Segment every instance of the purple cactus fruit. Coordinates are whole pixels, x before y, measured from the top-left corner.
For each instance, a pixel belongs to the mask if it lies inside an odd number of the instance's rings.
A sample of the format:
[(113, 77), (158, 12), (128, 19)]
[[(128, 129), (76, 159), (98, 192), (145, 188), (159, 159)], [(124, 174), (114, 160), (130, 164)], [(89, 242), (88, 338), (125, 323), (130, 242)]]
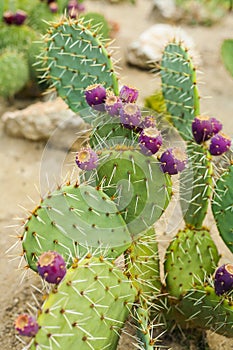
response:
[(9, 11), (7, 11), (3, 13), (3, 19), (6, 24), (10, 25), (14, 23), (14, 16), (15, 16), (13, 12)]
[(85, 95), (86, 101), (90, 107), (91, 106), (94, 110), (104, 111), (105, 109), (104, 103), (106, 98), (106, 89), (100, 84), (95, 84), (87, 87), (85, 91)]
[(214, 280), (214, 284), (215, 292), (217, 295), (221, 295), (232, 290), (233, 288), (233, 265), (231, 264), (225, 264), (216, 269)]
[(82, 4), (77, 2), (77, 0), (70, 0), (68, 3), (67, 7), (69, 16), (72, 18), (76, 18), (78, 15), (80, 13), (85, 11), (85, 6)]
[(131, 87), (124, 85), (121, 89), (119, 95), (120, 98), (123, 102), (128, 103), (135, 103), (138, 97), (138, 90), (132, 87)]
[(229, 150), (229, 149), (231, 145), (231, 140), (229, 136), (224, 134), (225, 133), (220, 132), (212, 137), (210, 141), (209, 152), (210, 150), (211, 155), (215, 155), (216, 156), (221, 155)]
[(98, 157), (96, 153), (90, 148), (85, 148), (76, 153), (76, 163), (79, 168), (83, 170), (88, 170), (86, 171), (92, 170), (96, 168), (98, 164)]
[(157, 128), (153, 127), (149, 127), (149, 128), (144, 129), (141, 133), (139, 137), (139, 145), (142, 153), (149, 156), (156, 153), (160, 148), (162, 144), (162, 137), (160, 132)]
[(120, 110), (120, 120), (121, 122), (126, 128), (133, 129), (139, 125), (141, 120), (141, 111), (139, 107), (139, 106), (134, 103), (125, 103)]
[(19, 334), (19, 335), (24, 336), (32, 337), (35, 336), (39, 329), (38, 323), (37, 322), (34, 317), (31, 316), (27, 314), (20, 314), (15, 321), (15, 328)]
[(174, 148), (170, 148), (165, 151), (161, 156), (160, 158), (161, 168), (164, 173), (168, 173), (170, 175), (174, 175), (179, 173), (177, 172), (182, 172), (186, 166), (187, 164), (187, 157), (186, 153), (180, 148), (176, 147)]
[(222, 123), (215, 118), (212, 117), (210, 120), (212, 124), (212, 128), (213, 134), (217, 134), (218, 133), (221, 131), (223, 126)]
[(77, 0), (70, 0), (68, 3), (67, 8), (68, 10), (72, 10), (74, 7), (74, 9), (78, 9), (78, 4)]
[(54, 1), (49, 3), (49, 8), (52, 13), (54, 13), (58, 12), (58, 4)]
[(16, 25), (22, 25), (25, 21), (27, 17), (27, 16), (26, 12), (25, 12), (21, 10), (17, 10), (15, 14), (14, 15), (14, 19), (13, 23)]
[(123, 104), (119, 97), (111, 93), (107, 93), (107, 96), (105, 102), (105, 109), (108, 114), (112, 116), (119, 116), (120, 110), (122, 108)]
[(86, 9), (84, 4), (80, 3), (78, 3), (78, 8), (77, 9), (79, 13), (86, 11), (84, 10)]
[(62, 256), (58, 253), (54, 251), (47, 251), (42, 254), (39, 258), (37, 264), (38, 272), (41, 277), (48, 282), (54, 284), (59, 284), (61, 280), (62, 280), (66, 273), (66, 265), (64, 260)]
[(147, 116), (143, 119), (141, 121), (136, 131), (138, 132), (142, 132), (142, 130), (146, 128), (151, 128), (149, 127), (153, 128), (156, 127), (156, 122), (154, 118), (155, 117), (148, 115), (150, 116)]
[(199, 116), (195, 117), (192, 123), (192, 131), (195, 141), (199, 144), (210, 139), (213, 134), (213, 126), (211, 120), (212, 119), (207, 116)]

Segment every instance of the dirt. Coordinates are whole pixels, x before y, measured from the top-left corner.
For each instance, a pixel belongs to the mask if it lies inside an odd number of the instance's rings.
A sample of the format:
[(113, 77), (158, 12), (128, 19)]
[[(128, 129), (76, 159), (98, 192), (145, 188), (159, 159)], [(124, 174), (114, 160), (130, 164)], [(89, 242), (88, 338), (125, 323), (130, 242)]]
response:
[[(0, 266), (1, 282), (0, 305), (0, 342), (2, 350), (17, 350), (23, 348), (16, 337), (13, 328), (13, 321), (19, 312), (23, 312), (30, 308), (29, 304), (35, 307), (36, 303), (31, 294), (31, 284), (34, 279), (33, 274), (23, 268), (24, 261), (18, 258), (21, 251), (20, 243), (11, 251), (6, 252), (11, 246), (17, 242), (16, 236), (20, 235), (20, 227), (29, 214), (39, 201), (41, 183), (40, 172), (45, 146), (44, 142), (35, 143), (22, 139), (14, 139), (7, 136), (4, 132), (2, 123), (0, 121), (0, 162), (1, 166), (0, 179)], [(198, 84), (201, 94), (201, 111), (205, 113), (220, 119), (224, 124), (224, 130), (229, 134), (233, 134), (232, 114), (233, 110), (233, 80), (223, 67), (220, 57), (220, 46), (224, 38), (232, 37), (233, 16), (229, 14), (219, 23), (211, 27), (191, 26), (183, 26), (187, 33), (191, 35), (202, 58), (202, 63), (199, 68), (202, 73), (198, 73)], [(143, 103), (144, 98), (154, 92), (160, 85), (159, 77), (153, 75), (149, 72), (126, 66), (125, 55), (127, 46), (131, 41), (136, 39), (140, 33), (156, 22), (151, 13), (151, 2), (146, 0), (137, 0), (136, 7), (126, 3), (115, 5), (97, 1), (91, 3), (87, 1), (88, 9), (97, 10), (104, 13), (110, 20), (117, 21), (120, 29), (116, 36), (115, 46), (119, 47), (117, 57), (122, 57), (119, 65), (120, 69), (121, 82), (138, 87), (140, 91), (140, 102)], [(210, 215), (207, 222), (222, 254), (222, 261), (230, 261), (231, 255), (219, 239), (213, 220)], [(223, 337), (214, 338), (211, 334), (210, 348), (221, 350), (233, 349), (233, 342)], [(0, 114), (7, 110), (22, 108), (33, 101), (16, 100), (10, 105), (1, 100)], [(184, 349), (180, 342), (172, 339), (168, 347), (178, 350)], [(131, 338), (127, 338), (126, 342), (120, 348), (129, 350), (134, 349)], [(61, 150), (54, 150), (54, 157), (64, 157)], [(67, 165), (63, 164), (62, 174), (66, 173), (69, 167), (70, 160)], [(162, 238), (166, 243), (169, 239), (169, 234)], [(188, 347), (193, 350), (195, 345)], [(72, 154), (67, 157), (72, 159)], [(20, 261), (21, 267), (17, 268)]]

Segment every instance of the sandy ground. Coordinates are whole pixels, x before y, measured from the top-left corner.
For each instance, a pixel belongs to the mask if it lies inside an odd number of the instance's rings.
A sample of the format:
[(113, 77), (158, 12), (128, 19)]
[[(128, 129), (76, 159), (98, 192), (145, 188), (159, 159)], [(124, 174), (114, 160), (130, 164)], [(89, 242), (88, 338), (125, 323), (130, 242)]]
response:
[[(0, 178), (0, 273), (1, 277), (0, 310), (0, 342), (2, 350), (22, 349), (15, 338), (12, 323), (17, 314), (26, 310), (30, 299), (30, 284), (32, 276), (22, 282), (22, 271), (17, 269), (19, 260), (13, 255), (10, 260), (6, 253), (7, 249), (16, 242), (15, 236), (21, 233), (15, 225), (20, 225), (29, 214), (26, 209), (32, 210), (40, 198), (40, 171), (45, 143), (35, 143), (25, 140), (9, 138), (4, 132), (0, 122), (0, 163), (1, 167)], [(224, 69), (220, 57), (220, 46), (223, 39), (232, 36), (233, 16), (229, 15), (220, 23), (212, 27), (197, 27), (182, 26), (191, 35), (202, 58), (202, 64), (199, 68), (203, 74), (199, 74), (199, 86), (201, 93), (201, 111), (219, 119), (224, 122), (224, 128), (228, 134), (233, 134), (233, 124), (232, 120), (233, 106), (233, 80)], [(129, 4), (113, 5), (96, 2), (91, 6), (87, 0), (88, 8), (102, 12), (110, 19), (118, 22), (120, 27), (116, 40), (116, 44), (119, 48), (117, 56), (122, 58), (119, 65), (121, 69), (121, 82), (136, 86), (141, 91), (140, 98), (141, 104), (144, 98), (154, 92), (160, 85), (159, 78), (152, 75), (148, 72), (138, 70), (127, 66), (124, 59), (127, 45), (145, 29), (156, 22), (150, 14), (151, 6), (150, 0), (137, 0), (137, 5), (133, 6)], [(0, 106), (0, 114), (9, 109), (22, 108), (28, 101), (16, 101), (15, 105), (8, 106), (3, 100)], [(221, 350), (233, 349), (233, 345), (224, 340), (219, 340), (217, 349)], [(230, 255), (221, 242), (217, 241), (224, 260), (230, 259)], [(210, 217), (209, 221), (214, 237), (217, 237), (217, 232)], [(61, 150), (54, 150), (54, 157), (65, 157)], [(133, 348), (130, 341), (120, 348), (129, 350)], [(173, 344), (173, 349), (181, 350), (181, 346)], [(65, 164), (62, 172), (66, 173), (69, 168)], [(17, 252), (20, 253), (20, 245)], [(211, 349), (215, 349), (213, 344)]]

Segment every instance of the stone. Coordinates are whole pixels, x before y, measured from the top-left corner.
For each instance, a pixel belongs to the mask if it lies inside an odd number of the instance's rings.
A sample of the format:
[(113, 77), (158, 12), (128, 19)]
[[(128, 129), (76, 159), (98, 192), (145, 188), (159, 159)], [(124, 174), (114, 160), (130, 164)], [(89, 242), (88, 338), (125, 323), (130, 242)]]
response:
[(34, 141), (48, 141), (50, 145), (67, 149), (71, 148), (73, 143), (76, 142), (80, 135), (81, 138), (89, 127), (84, 122), (81, 117), (70, 110), (62, 99), (56, 98), (55, 100), (43, 102), (37, 102), (24, 109), (11, 112), (5, 112), (2, 117), (5, 132), (10, 136), (20, 138), (25, 138)]
[(177, 14), (177, 10), (175, 0), (154, 0), (152, 1), (153, 5), (153, 11), (158, 10), (162, 17), (166, 19), (169, 19), (176, 18)]
[(160, 62), (162, 56), (162, 52), (166, 43), (174, 38), (179, 41), (183, 42), (184, 46), (189, 49), (190, 54), (193, 58), (194, 64), (201, 64), (200, 54), (196, 51), (194, 43), (191, 37), (187, 35), (185, 31), (178, 27), (167, 24), (157, 24), (152, 26), (142, 33), (137, 40), (131, 43), (128, 48), (126, 57), (127, 61), (130, 65), (136, 66), (142, 69), (147, 69), (156, 68), (156, 64)]

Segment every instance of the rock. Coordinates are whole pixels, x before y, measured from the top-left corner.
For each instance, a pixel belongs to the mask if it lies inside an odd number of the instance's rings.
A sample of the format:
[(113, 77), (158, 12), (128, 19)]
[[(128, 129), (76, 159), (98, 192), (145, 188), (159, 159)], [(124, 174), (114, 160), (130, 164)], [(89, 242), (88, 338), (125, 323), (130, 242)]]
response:
[(177, 15), (177, 10), (175, 2), (175, 0), (153, 0), (153, 11), (158, 10), (162, 17), (166, 19), (168, 19), (175, 18)]
[(171, 40), (175, 38), (179, 41), (183, 42), (185, 47), (189, 49), (190, 54), (193, 58), (195, 65), (200, 64), (201, 61), (200, 56), (195, 49), (195, 47), (192, 39), (187, 35), (185, 31), (178, 27), (173, 26), (166, 24), (156, 24), (151, 27), (142, 33), (137, 41), (133, 42), (128, 48), (127, 55), (126, 59), (129, 64), (138, 67), (142, 69), (148, 69), (155, 68), (156, 64), (160, 61), (162, 56), (162, 52), (166, 43)]
[(59, 146), (59, 148), (71, 148), (72, 144), (78, 140), (76, 139), (84, 133), (87, 126), (81, 118), (68, 108), (64, 101), (59, 98), (52, 101), (38, 102), (33, 104), (24, 109), (11, 112), (4, 113), (2, 117), (5, 132), (10, 136), (20, 138), (24, 138), (35, 141), (48, 140), (50, 145), (55, 146)]

